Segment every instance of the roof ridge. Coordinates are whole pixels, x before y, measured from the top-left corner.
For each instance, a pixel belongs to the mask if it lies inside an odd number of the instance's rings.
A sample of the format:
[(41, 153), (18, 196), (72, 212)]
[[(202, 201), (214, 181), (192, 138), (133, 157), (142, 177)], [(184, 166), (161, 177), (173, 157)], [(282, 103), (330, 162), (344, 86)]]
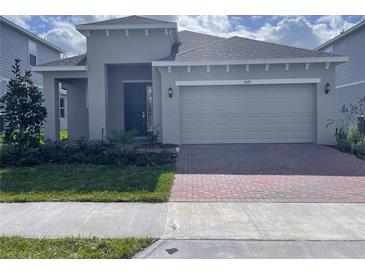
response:
[(186, 53), (190, 52), (197, 49), (203, 48), (209, 46), (225, 41), (229, 40), (233, 37), (226, 38), (220, 37), (218, 38), (222, 38), (222, 40), (216, 41), (206, 44), (192, 48), (183, 52), (179, 52), (175, 55), (182, 55)]

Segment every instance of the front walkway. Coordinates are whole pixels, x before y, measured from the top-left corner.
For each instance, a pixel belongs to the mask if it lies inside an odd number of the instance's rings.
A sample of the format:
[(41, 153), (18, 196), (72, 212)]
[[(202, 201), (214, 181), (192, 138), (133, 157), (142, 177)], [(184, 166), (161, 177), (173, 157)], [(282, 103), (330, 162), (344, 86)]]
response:
[(249, 202), (340, 203), (358, 203), (365, 202), (365, 161), (339, 151), (329, 147), (311, 144), (228, 144), (224, 145), (183, 145), (178, 156), (177, 170), (170, 200), (174, 201)]
[(68, 236), (93, 237), (149, 237), (166, 239), (265, 240), (365, 240), (365, 204), (302, 204), (220, 203), (166, 203), (162, 204), (142, 203), (1, 203), (0, 208), (0, 235), (11, 236), (38, 237), (64, 237)]

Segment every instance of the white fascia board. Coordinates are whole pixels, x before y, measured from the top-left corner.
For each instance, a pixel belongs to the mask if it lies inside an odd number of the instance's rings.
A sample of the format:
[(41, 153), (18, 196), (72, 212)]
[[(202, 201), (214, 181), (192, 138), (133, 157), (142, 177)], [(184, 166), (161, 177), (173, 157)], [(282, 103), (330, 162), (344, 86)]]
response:
[(38, 72), (47, 72), (68, 71), (87, 71), (87, 66), (32, 66), (31, 69), (31, 71)]
[(152, 61), (152, 66), (158, 67), (159, 66), (195, 66), (218, 65), (234, 65), (257, 64), (276, 64), (299, 63), (339, 63), (346, 62), (350, 59), (345, 56), (334, 56), (332, 57), (319, 57), (305, 58), (269, 59), (254, 59), (240, 60), (204, 61)]
[(210, 86), (223, 85), (221, 86), (228, 85), (254, 85), (277, 84), (296, 84), (315, 83), (319, 83), (321, 82), (321, 78), (291, 78), (293, 79), (287, 78), (289, 79), (255, 79), (233, 80), (216, 80), (188, 81), (176, 81), (176, 86)]
[(166, 23), (162, 24), (124, 24), (116, 25), (118, 24), (106, 25), (96, 25), (98, 24), (92, 25), (77, 25), (76, 28), (78, 31), (89, 30), (108, 30), (129, 29), (155, 29), (164, 28), (162, 29), (171, 28), (177, 28), (177, 23)]

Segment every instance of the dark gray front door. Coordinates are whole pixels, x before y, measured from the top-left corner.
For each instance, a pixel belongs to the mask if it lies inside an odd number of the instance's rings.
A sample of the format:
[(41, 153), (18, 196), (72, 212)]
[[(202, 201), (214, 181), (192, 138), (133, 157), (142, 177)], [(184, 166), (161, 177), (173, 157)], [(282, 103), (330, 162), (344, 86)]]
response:
[(148, 83), (124, 83), (124, 96), (125, 118), (125, 130), (128, 131), (135, 129), (138, 131), (138, 136), (147, 136), (147, 115), (146, 92)]

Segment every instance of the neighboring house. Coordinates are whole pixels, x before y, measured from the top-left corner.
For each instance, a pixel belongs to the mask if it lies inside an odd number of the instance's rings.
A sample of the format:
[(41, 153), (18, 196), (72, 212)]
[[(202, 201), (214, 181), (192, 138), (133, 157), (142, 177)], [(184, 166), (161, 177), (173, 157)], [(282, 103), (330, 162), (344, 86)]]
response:
[(315, 49), (333, 54), (345, 55), (349, 57), (349, 61), (336, 67), (336, 90), (337, 104), (336, 109), (340, 115), (339, 111), (345, 103), (347, 105), (357, 103), (360, 99), (365, 97), (365, 21), (363, 21), (353, 27), (337, 36)]
[[(12, 67), (16, 58), (21, 59), (21, 64), (23, 69), (28, 69), (32, 66), (35, 66), (39, 64), (60, 59), (60, 56), (63, 50), (23, 28), (17, 25), (4, 17), (0, 16), (0, 97), (6, 92), (8, 82), (12, 76)], [(35, 84), (42, 90), (43, 88), (43, 80), (40, 74), (33, 73), (32, 78)], [(0, 117), (0, 124), (3, 125), (2, 119)]]
[(237, 37), (225, 38), (187, 31), (178, 32), (177, 24), (138, 16), (131, 16), (94, 23), (77, 25), (76, 29), (87, 37), (87, 54), (33, 67), (33, 70), (43, 74), (44, 86), (48, 116), (46, 127), (46, 136), (56, 141), (59, 137), (59, 122), (57, 82), (61, 81), (66, 84), (68, 100), (68, 129), (70, 138), (87, 137), (91, 139), (101, 139), (115, 130), (127, 131), (137, 128), (139, 136), (145, 136), (156, 127), (163, 143), (188, 144), (217, 143), (307, 143), (334, 144), (335, 126), (327, 126), (329, 119), (334, 119), (336, 114), (335, 79), (335, 65), (348, 61), (347, 57)]

